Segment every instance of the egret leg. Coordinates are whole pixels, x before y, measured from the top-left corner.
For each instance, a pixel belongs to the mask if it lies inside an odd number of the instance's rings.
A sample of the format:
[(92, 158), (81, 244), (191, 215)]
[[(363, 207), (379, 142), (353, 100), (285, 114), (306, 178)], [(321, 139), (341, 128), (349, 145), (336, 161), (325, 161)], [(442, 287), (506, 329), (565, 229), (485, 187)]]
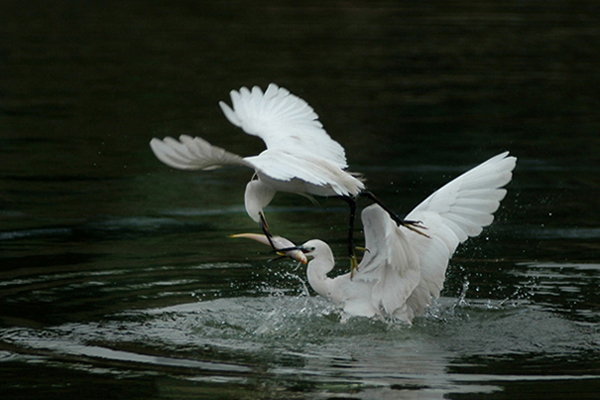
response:
[(267, 238), (272, 248), (277, 252), (278, 250), (275, 246), (272, 240), (273, 235), (271, 233), (266, 222), (266, 220), (263, 213), (259, 211), (259, 215), (260, 219), (259, 225), (261, 229)]
[(350, 273), (352, 279), (355, 270), (358, 270), (358, 264), (354, 249), (353, 234), (354, 228), (354, 224), (356, 213), (356, 202), (354, 198), (347, 196), (342, 196), (342, 199), (347, 202), (350, 208), (349, 230), (348, 233), (348, 251), (351, 264)]
[(366, 191), (361, 193), (361, 195), (370, 199), (373, 201), (386, 211), (393, 220), (399, 225), (403, 226), (408, 229), (416, 233), (429, 238), (429, 236), (420, 230), (427, 229), (422, 223), (421, 221), (405, 220), (399, 217), (391, 210), (386, 206), (371, 192)]
[(259, 212), (260, 221), (259, 224), (269, 243), (273, 250), (277, 254), (282, 258), (287, 257), (285, 253), (287, 251), (300, 249), (297, 247), (281, 248), (277, 248), (274, 243), (272, 239), (273, 236), (270, 231), (267, 224), (263, 213)]

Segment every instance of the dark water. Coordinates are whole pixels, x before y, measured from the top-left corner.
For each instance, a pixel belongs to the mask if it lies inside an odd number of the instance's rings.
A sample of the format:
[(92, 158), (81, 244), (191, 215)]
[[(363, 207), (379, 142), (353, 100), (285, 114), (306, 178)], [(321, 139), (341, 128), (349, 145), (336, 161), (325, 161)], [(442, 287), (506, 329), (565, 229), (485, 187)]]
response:
[[(254, 399), (352, 398), (369, 399), (434, 399), (597, 398), (600, 387), (600, 189), (599, 7), (592, 2), (560, 1), (398, 3), (394, 2), (293, 2), (107, 1), (4, 1), (0, 21), (0, 386), (1, 398)], [(238, 154), (257, 154), (263, 145), (230, 126), (216, 105), (231, 89), (274, 81), (313, 104), (329, 133), (345, 147), (352, 170), (365, 172), (371, 189), (399, 212), (407, 212), (440, 184), (493, 155), (509, 149), (520, 161), (493, 226), (461, 248), (452, 261), (442, 298), (410, 328), (362, 319), (345, 320), (335, 309), (306, 289), (304, 271), (288, 261), (275, 261), (254, 244), (226, 238), (229, 234), (257, 229), (242, 209), (243, 189), (252, 172), (229, 169), (206, 173), (171, 171), (154, 158), (147, 144), (153, 136), (199, 135)], [(315, 206), (301, 197), (278, 195), (268, 211), (272, 229), (298, 242), (317, 237), (327, 240), (340, 258), (344, 256), (345, 205), (331, 198)]]

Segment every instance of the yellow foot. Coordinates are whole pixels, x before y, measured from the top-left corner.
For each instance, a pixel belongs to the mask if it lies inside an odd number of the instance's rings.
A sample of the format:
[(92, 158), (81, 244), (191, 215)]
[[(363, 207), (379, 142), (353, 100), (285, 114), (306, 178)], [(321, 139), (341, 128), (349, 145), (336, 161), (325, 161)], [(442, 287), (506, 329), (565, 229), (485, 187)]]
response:
[(352, 255), (350, 258), (351, 265), (350, 272), (350, 278), (352, 279), (354, 275), (354, 271), (356, 270), (357, 272), (358, 268), (358, 263), (355, 255)]

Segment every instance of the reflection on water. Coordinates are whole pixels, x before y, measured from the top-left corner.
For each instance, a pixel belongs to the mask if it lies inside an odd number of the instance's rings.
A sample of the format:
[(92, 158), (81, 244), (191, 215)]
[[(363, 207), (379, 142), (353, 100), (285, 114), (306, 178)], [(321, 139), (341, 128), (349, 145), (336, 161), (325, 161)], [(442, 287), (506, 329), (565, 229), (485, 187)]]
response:
[[(0, 378), (2, 398), (252, 399), (337, 398), (387, 399), (406, 398), (594, 398), (600, 389), (600, 245), (598, 157), (600, 153), (598, 83), (600, 36), (596, 6), (589, 2), (526, 2), (430, 3), (367, 2), (276, 4), (269, 2), (159, 2), (129, 0), (105, 4), (64, 0), (52, 2), (5, 1), (0, 28)], [(250, 243), (228, 239), (229, 234), (258, 229), (243, 211), (243, 189), (252, 172), (228, 169), (196, 174), (170, 170), (154, 158), (147, 144), (153, 136), (201, 135), (215, 144), (244, 155), (258, 154), (263, 144), (231, 127), (216, 106), (233, 88), (274, 81), (309, 100), (330, 134), (345, 147), (352, 170), (364, 172), (370, 189), (402, 215), (440, 185), (495, 154), (508, 149), (520, 160), (494, 225), (461, 248), (452, 260), (442, 298), (411, 327), (343, 316), (306, 287), (303, 269), (288, 261), (269, 261), (274, 256)], [(278, 194), (268, 210), (271, 229), (299, 243), (316, 236), (329, 242), (339, 259), (344, 260), (347, 205), (330, 198), (313, 204), (297, 196)], [(341, 260), (335, 273), (346, 271)]]
[[(157, 372), (167, 373), (181, 380), (201, 380), (217, 384), (237, 385), (241, 388), (258, 380), (269, 388), (269, 380), (276, 380), (286, 386), (296, 386), (305, 390), (345, 391), (350, 390), (366, 393), (376, 388), (402, 392), (419, 390), (427, 396), (440, 397), (445, 393), (487, 393), (501, 390), (512, 381), (589, 381), (600, 377), (592, 371), (582, 374), (581, 365), (571, 372), (565, 366), (548, 376), (546, 361), (555, 357), (565, 359), (577, 353), (592, 350), (596, 344), (588, 342), (594, 329), (568, 321), (518, 301), (507, 303), (474, 301), (466, 307), (451, 299), (442, 299), (434, 311), (417, 321), (413, 328), (357, 318), (340, 323), (340, 316), (324, 299), (280, 294), (258, 297), (239, 297), (196, 302), (163, 308), (122, 312), (105, 319), (88, 323), (69, 323), (39, 331), (31, 328), (13, 328), (2, 331), (2, 341), (11, 348), (21, 347), (22, 356), (4, 361), (46, 357), (71, 369), (73, 364), (88, 363), (91, 373), (105, 373), (106, 366), (132, 372), (143, 366), (137, 373), (153, 375)], [(510, 359), (519, 360), (521, 370), (499, 375), (493, 369), (494, 363), (506, 363)], [(547, 352), (541, 360), (536, 355), (541, 348)], [(468, 354), (469, 362), (456, 355)]]
[[(450, 297), (443, 297), (411, 327), (375, 320), (345, 317), (327, 301), (308, 292), (303, 271), (289, 261), (277, 262), (261, 261), (104, 268), (105, 262), (75, 260), (72, 268), (63, 260), (43, 271), (20, 269), (4, 272), (0, 287), (5, 306), (18, 305), (14, 310), (3, 313), (4, 327), (0, 329), (1, 359), (7, 370), (18, 372), (33, 365), (36, 369), (91, 373), (90, 382), (114, 376), (136, 385), (159, 376), (169, 376), (169, 390), (205, 395), (213, 390), (233, 398), (251, 396), (257, 385), (271, 398), (282, 390), (288, 393), (356, 393), (361, 399), (380, 396), (424, 396), (435, 399), (472, 393), (491, 395), (509, 392), (523, 385), (568, 384), (572, 391), (586, 393), (591, 382), (599, 381), (596, 350), (599, 343), (597, 302), (600, 264), (515, 263), (461, 260), (447, 283)], [(109, 220), (83, 228), (91, 238), (126, 225), (133, 236), (144, 239), (167, 232), (172, 223), (169, 219), (145, 220), (131, 222)], [(34, 232), (18, 237), (5, 232), (4, 241), (61, 239), (63, 230)], [(5, 388), (15, 390), (10, 383)]]

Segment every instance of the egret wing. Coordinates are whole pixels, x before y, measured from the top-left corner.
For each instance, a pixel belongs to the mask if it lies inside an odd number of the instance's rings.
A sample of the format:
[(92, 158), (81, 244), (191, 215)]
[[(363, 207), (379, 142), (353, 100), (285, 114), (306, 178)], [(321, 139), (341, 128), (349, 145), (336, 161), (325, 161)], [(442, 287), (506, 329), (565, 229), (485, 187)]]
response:
[(516, 165), (516, 159), (505, 152), (490, 159), (456, 178), (432, 194), (407, 215), (405, 219), (421, 221), (426, 228), (428, 238), (402, 228), (419, 257), (421, 281), (409, 299), (408, 304), (418, 316), (430, 303), (431, 296), (438, 297), (442, 288), (448, 262), (458, 245), (468, 238), (479, 235), (484, 227), (490, 225), (494, 218), (493, 214), (506, 194), (506, 190), (502, 189), (512, 178), (512, 171)]
[(339, 168), (343, 169), (347, 167), (345, 152), (342, 146), (331, 138), (323, 128), (318, 116), (310, 105), (304, 100), (292, 94), (287, 90), (271, 82), (264, 94), (258, 86), (254, 86), (251, 90), (243, 86), (239, 91), (233, 90), (230, 93), (233, 108), (221, 100), (219, 104), (226, 118), (234, 125), (241, 128), (248, 134), (259, 137), (264, 141), (268, 149), (275, 149), (287, 152), (291, 154), (302, 154), (307, 153), (327, 160)]
[(360, 264), (355, 279), (374, 283), (371, 295), (371, 300), (376, 309), (380, 310), (387, 315), (393, 315), (409, 323), (413, 316), (408, 317), (406, 302), (419, 283), (420, 277), (419, 259), (406, 235), (380, 206), (375, 204), (364, 209), (362, 213), (362, 219), (367, 251)]
[(185, 135), (180, 135), (179, 140), (169, 137), (162, 139), (153, 138), (150, 143), (151, 148), (158, 159), (167, 165), (173, 168), (188, 170), (211, 170), (226, 165), (240, 165), (254, 168), (254, 166), (246, 161), (242, 157), (226, 151), (220, 147), (214, 146), (205, 140), (199, 137), (192, 137)]
[[(329, 162), (311, 154), (305, 154), (300, 157), (278, 150), (268, 149), (259, 155), (243, 159), (252, 165), (261, 173), (274, 180), (287, 182), (296, 179), (299, 186), (305, 183), (313, 185), (312, 189), (308, 186), (301, 188), (297, 188), (297, 192), (305, 192), (318, 195), (327, 196), (335, 194), (341, 196), (357, 196), (364, 188), (364, 183), (356, 177), (336, 167)], [(326, 188), (321, 191), (315, 187)]]

